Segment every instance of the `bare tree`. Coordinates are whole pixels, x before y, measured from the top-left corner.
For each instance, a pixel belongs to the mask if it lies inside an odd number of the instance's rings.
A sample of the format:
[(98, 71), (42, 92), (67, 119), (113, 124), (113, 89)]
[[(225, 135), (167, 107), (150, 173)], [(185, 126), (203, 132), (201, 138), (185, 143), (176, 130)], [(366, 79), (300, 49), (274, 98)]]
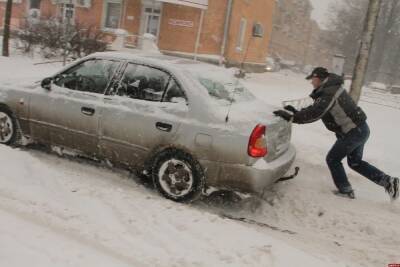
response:
[(9, 43), (10, 31), (10, 27), (12, 8), (12, 0), (7, 0), (6, 8), (5, 13), (4, 25), (3, 40), (2, 51), (2, 55), (8, 57), (9, 55)]
[(381, 0), (370, 0), (369, 3), (366, 19), (365, 20), (363, 34), (359, 51), (356, 61), (353, 74), (353, 78), (350, 90), (350, 94), (355, 101), (358, 102), (361, 94), (361, 89), (363, 85), (367, 68), (370, 52), (374, 37), (375, 29), (378, 21), (378, 17), (381, 5)]
[[(400, 82), (399, 63), (400, 65), (400, 53), (398, 52), (400, 44), (400, 18), (398, 15), (400, 12), (400, 0), (386, 0), (381, 2), (377, 25), (375, 31), (375, 37), (371, 48), (367, 74), (365, 76), (365, 81), (376, 81), (389, 85)], [(330, 34), (322, 41), (333, 50), (346, 56), (345, 73), (350, 73), (354, 70), (354, 66), (362, 40), (363, 26), (363, 22), (366, 15), (369, 1), (363, 0), (347, 0), (344, 4), (331, 6), (330, 10), (331, 18), (329, 25)]]
[(389, 73), (396, 73), (398, 60), (397, 46), (400, 40), (399, 34), (400, 20), (397, 15), (400, 11), (400, 4), (398, 0), (384, 0), (381, 5), (381, 9), (378, 20), (378, 24), (376, 30), (376, 34), (371, 55), (371, 58), (368, 69), (368, 80), (384, 82), (389, 78), (394, 78)]
[(327, 45), (334, 51), (344, 55), (346, 58), (346, 63), (344, 67), (345, 73), (349, 73), (353, 70), (356, 57), (361, 39), (362, 38), (363, 20), (367, 11), (366, 0), (349, 0), (344, 4), (336, 4), (330, 6), (330, 11), (331, 17), (328, 25), (330, 33), (323, 41)]

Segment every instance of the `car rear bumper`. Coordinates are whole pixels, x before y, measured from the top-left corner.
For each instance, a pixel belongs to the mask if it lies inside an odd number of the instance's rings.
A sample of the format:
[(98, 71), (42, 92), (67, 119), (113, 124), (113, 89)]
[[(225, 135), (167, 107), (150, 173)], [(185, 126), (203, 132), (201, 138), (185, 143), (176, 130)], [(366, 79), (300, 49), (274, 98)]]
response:
[(207, 184), (213, 186), (249, 192), (260, 193), (264, 190), (264, 188), (272, 184), (284, 175), (290, 168), (295, 158), (296, 154), (295, 148), (291, 145), (287, 151), (278, 158), (271, 162), (267, 162), (262, 158), (256, 161), (256, 163), (250, 166), (239, 164), (235, 164), (217, 163), (219, 168), (215, 168), (214, 163), (206, 162), (201, 162), (207, 171), (206, 173), (207, 177)]

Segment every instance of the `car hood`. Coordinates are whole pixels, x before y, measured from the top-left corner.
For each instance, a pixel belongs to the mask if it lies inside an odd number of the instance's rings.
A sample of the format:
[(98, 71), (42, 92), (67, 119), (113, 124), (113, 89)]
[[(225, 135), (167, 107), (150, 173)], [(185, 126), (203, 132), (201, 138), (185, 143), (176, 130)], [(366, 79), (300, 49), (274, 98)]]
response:
[(40, 85), (40, 79), (36, 78), (28, 78), (24, 79), (16, 79), (4, 81), (0, 84), (0, 90), (18, 90), (33, 89)]

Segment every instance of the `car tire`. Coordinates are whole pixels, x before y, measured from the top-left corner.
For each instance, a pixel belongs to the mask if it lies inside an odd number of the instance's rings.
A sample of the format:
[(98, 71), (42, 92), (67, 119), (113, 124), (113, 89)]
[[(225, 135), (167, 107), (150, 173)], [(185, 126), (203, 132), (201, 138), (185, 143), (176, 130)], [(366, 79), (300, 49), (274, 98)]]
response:
[(21, 139), (21, 133), (17, 119), (15, 117), (9, 108), (5, 106), (0, 106), (0, 144), (13, 145), (14, 145), (18, 144)]
[(159, 153), (154, 159), (152, 167), (152, 177), (155, 188), (166, 198), (177, 202), (191, 202), (196, 200), (202, 193), (205, 183), (204, 171), (198, 161), (193, 158), (190, 154), (178, 149), (166, 149)]

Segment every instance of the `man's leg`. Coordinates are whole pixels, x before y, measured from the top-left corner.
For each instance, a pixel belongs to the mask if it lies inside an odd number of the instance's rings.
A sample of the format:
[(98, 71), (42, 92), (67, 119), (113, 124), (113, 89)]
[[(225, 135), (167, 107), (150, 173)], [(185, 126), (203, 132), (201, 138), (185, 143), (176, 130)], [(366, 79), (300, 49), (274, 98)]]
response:
[[(399, 190), (400, 182), (398, 178), (389, 176), (377, 168), (366, 162), (362, 160), (364, 146), (369, 136), (369, 129), (366, 124), (362, 127), (360, 127), (360, 130), (356, 139), (360, 140), (359, 146), (349, 153), (348, 158), (348, 163), (350, 167), (357, 172), (370, 180), (375, 183), (384, 187), (386, 191), (389, 195), (392, 200), (396, 200), (399, 196)], [(359, 143), (355, 141), (354, 144)]]
[(363, 176), (367, 178), (373, 182), (384, 187), (386, 187), (389, 182), (391, 177), (372, 165), (367, 162), (362, 160), (363, 154), (364, 144), (362, 144), (349, 154), (347, 159), (349, 167)]
[(364, 145), (367, 141), (369, 137), (370, 131), (368, 126), (365, 122), (365, 124), (359, 127), (359, 131), (354, 135), (354, 139), (353, 143), (358, 145), (353, 151), (349, 151), (349, 154), (347, 159), (349, 167), (363, 176), (367, 178), (373, 182), (386, 188), (390, 182), (391, 177), (372, 165), (367, 162), (362, 160), (363, 156)]
[(343, 166), (341, 162), (347, 155), (347, 145), (345, 139), (339, 138), (328, 153), (326, 160), (328, 166), (332, 177), (336, 186), (340, 192), (345, 193), (352, 191), (352, 187), (348, 180), (348, 179)]

